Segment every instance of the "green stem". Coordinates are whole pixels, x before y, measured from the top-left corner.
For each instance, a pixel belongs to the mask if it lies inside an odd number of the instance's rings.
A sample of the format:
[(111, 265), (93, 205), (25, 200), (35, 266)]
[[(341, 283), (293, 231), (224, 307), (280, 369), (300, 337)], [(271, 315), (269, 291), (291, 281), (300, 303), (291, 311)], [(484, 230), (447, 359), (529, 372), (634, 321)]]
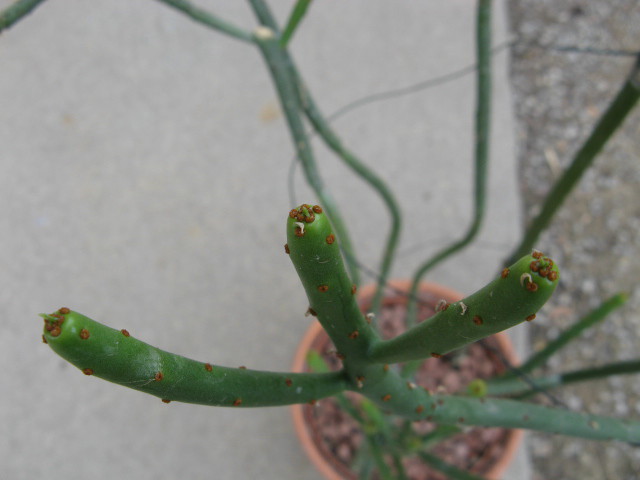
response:
[(124, 386), (159, 397), (166, 402), (173, 401), (214, 406), (255, 407), (285, 405), (310, 402), (344, 391), (347, 385), (343, 372), (321, 373), (284, 373), (253, 370), (244, 368), (231, 368), (193, 360), (154, 347), (133, 337), (125, 330), (118, 330), (108, 327), (77, 312), (64, 308), (50, 315), (42, 315), (45, 320), (44, 338), (52, 350), (85, 373)]
[[(640, 54), (630, 74), (607, 110), (602, 116), (585, 142), (575, 156), (571, 164), (554, 185), (545, 200), (541, 210), (531, 223), (524, 234), (520, 244), (511, 255), (510, 259), (517, 258), (525, 252), (530, 251), (537, 241), (540, 235), (547, 227), (562, 204), (586, 171), (592, 164), (595, 158), (632, 110), (640, 97)], [(505, 263), (511, 263), (508, 259)]]
[(312, 0), (298, 0), (296, 4), (292, 10), (283, 33), (282, 33), (280, 42), (282, 47), (285, 48), (287, 45), (295, 30), (304, 16)]
[[(578, 337), (581, 333), (605, 319), (611, 312), (621, 307), (628, 300), (628, 295), (621, 293), (610, 298), (566, 330), (565, 330), (555, 339), (551, 341), (541, 350), (530, 357), (522, 366), (518, 367), (518, 374), (528, 374), (536, 368), (543, 365), (550, 357), (563, 348), (570, 342)], [(502, 378), (507, 378), (515, 376), (517, 374), (509, 372)]]
[(477, 340), (535, 318), (535, 314), (551, 296), (557, 285), (559, 276), (557, 267), (552, 260), (536, 253), (536, 256), (527, 255), (501, 273), (498, 277), (476, 292), (460, 301), (442, 306), (441, 310), (421, 323), (412, 327), (404, 333), (390, 340), (374, 342), (370, 350), (370, 361), (384, 363), (393, 363), (422, 359), (431, 356), (438, 357)]
[(376, 440), (375, 436), (370, 435), (366, 435), (366, 439), (371, 453), (377, 467), (378, 472), (382, 480), (394, 480), (394, 477), (389, 466), (386, 462), (384, 457), (384, 453), (382, 449)]
[(18, 21), (28, 14), (32, 12), (38, 5), (45, 0), (17, 0), (10, 6), (0, 12), (0, 32), (11, 27)]
[(602, 416), (585, 414), (513, 400), (497, 398), (478, 398), (449, 395), (433, 395), (422, 388), (416, 387), (391, 369), (378, 365), (373, 365), (363, 371), (365, 379), (361, 388), (349, 387), (353, 390), (365, 395), (385, 411), (412, 420), (425, 420), (448, 425), (520, 428), (596, 440), (608, 440), (613, 439), (625, 442), (640, 443), (640, 421), (623, 420)]
[(501, 395), (516, 396), (519, 398), (526, 398), (541, 391), (568, 385), (573, 383), (601, 379), (609, 376), (640, 373), (640, 359), (610, 363), (605, 365), (563, 373), (531, 378), (526, 382), (518, 378), (511, 378), (499, 379), (487, 382), (487, 395)]
[(242, 41), (250, 43), (255, 42), (251, 33), (233, 25), (219, 18), (213, 14), (201, 8), (194, 5), (190, 2), (186, 0), (156, 0), (177, 10), (191, 18), (191, 19), (208, 27)]
[(378, 312), (381, 303), (385, 285), (391, 268), (396, 251), (401, 230), (401, 213), (395, 197), (382, 178), (376, 174), (343, 145), (340, 139), (330, 126), (312, 98), (302, 80), (297, 73), (302, 106), (308, 118), (317, 132), (333, 152), (363, 180), (369, 184), (381, 197), (391, 218), (391, 227), (384, 247), (378, 280), (378, 287), (370, 308), (371, 312)]
[(475, 148), (474, 207), (473, 220), (464, 237), (440, 251), (420, 266), (414, 275), (407, 310), (407, 318), (409, 322), (414, 322), (417, 314), (417, 294), (419, 284), (424, 275), (442, 261), (469, 245), (479, 232), (484, 216), (486, 201), (487, 171), (489, 160), (489, 145), (491, 101), (491, 0), (478, 0), (476, 32), (477, 64), (477, 83), (475, 125)]

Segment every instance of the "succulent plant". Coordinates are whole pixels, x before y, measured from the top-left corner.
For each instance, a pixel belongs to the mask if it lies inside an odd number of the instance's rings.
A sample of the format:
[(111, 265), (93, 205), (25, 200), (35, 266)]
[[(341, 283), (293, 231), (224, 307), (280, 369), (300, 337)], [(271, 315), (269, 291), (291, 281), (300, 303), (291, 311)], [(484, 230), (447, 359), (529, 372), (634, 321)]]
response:
[[(540, 390), (611, 375), (639, 372), (639, 361), (621, 362), (550, 377), (535, 377), (530, 374), (554, 353), (625, 302), (624, 293), (610, 299), (522, 365), (495, 379), (472, 381), (466, 394), (452, 395), (416, 387), (411, 378), (411, 363), (444, 355), (536, 317), (538, 311), (552, 295), (561, 278), (558, 264), (532, 246), (576, 183), (640, 98), (639, 65), (637, 64), (568, 170), (555, 184), (538, 215), (505, 266), (497, 266), (494, 278), (474, 293), (457, 302), (440, 304), (434, 316), (385, 341), (357, 301), (359, 278), (357, 256), (340, 210), (321, 178), (309, 144), (303, 118), (308, 120), (328, 146), (381, 196), (391, 217), (391, 226), (379, 271), (378, 292), (370, 310), (378, 311), (394, 255), (401, 224), (398, 206), (384, 182), (342, 144), (316, 105), (286, 47), (311, 2), (298, 0), (285, 28), (280, 30), (264, 0), (249, 0), (261, 26), (249, 33), (184, 0), (159, 0), (200, 23), (259, 48), (277, 90), (299, 161), (319, 203), (301, 204), (287, 213), (285, 249), (307, 295), (310, 316), (316, 317), (336, 347), (343, 368), (329, 372), (316, 360), (316, 373), (275, 372), (222, 366), (210, 360), (196, 361), (149, 345), (123, 329), (112, 328), (65, 306), (45, 315), (42, 339), (56, 353), (86, 374), (159, 397), (163, 401), (241, 408), (311, 403), (351, 391), (362, 395), (364, 416), (345, 404), (345, 408), (364, 425), (368, 435), (383, 435), (395, 425), (384, 413), (411, 422), (425, 419), (445, 427), (444, 439), (464, 426), (524, 428), (597, 440), (613, 440), (640, 444), (640, 422), (579, 413), (528, 402), (523, 399)], [(427, 272), (474, 240), (482, 222), (485, 200), (490, 98), (490, 0), (479, 0), (477, 20), (478, 90), (476, 130), (474, 219), (464, 236), (418, 267), (409, 297), (408, 317), (410, 324), (417, 312), (417, 285)], [(421, 459), (454, 478), (479, 478), (446, 465), (428, 453), (432, 438), (417, 441), (409, 433), (397, 444), (370, 452), (381, 478), (407, 478), (397, 458), (422, 450)], [(19, 1), (0, 14), (0, 31), (11, 26), (43, 1)], [(386, 455), (393, 457), (393, 468), (387, 464)], [(408, 369), (395, 368), (396, 363), (409, 365)]]

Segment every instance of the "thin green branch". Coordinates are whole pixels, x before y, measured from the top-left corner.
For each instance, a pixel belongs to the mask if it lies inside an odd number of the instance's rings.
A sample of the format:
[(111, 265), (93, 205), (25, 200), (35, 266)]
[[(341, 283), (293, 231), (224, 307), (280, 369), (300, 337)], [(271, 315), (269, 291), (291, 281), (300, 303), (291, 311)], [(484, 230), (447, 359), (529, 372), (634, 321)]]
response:
[[(569, 328), (565, 330), (555, 339), (550, 342), (541, 350), (533, 355), (521, 366), (517, 370), (518, 374), (528, 374), (536, 368), (541, 366), (553, 355), (579, 336), (582, 332), (604, 320), (610, 313), (624, 305), (628, 298), (628, 294), (621, 293), (611, 297), (596, 308)], [(514, 377), (517, 374), (509, 372), (503, 378)]]
[(232, 24), (201, 8), (194, 5), (190, 2), (186, 0), (157, 0), (183, 13), (195, 21), (234, 38), (250, 43), (254, 42), (252, 34)]
[(306, 12), (312, 1), (313, 0), (298, 0), (291, 13), (288, 20), (284, 30), (281, 36), (280, 42), (282, 47), (285, 48), (290, 40), (295, 30), (306, 13)]
[[(383, 251), (378, 282), (379, 287), (372, 302), (371, 310), (375, 312), (379, 309), (383, 293), (383, 287), (386, 283), (396, 250), (401, 230), (401, 213), (395, 197), (382, 178), (374, 172), (353, 153), (343, 145), (340, 139), (318, 107), (305, 84), (289, 53), (285, 50), (284, 52), (295, 73), (301, 107), (314, 128), (330, 149), (363, 180), (371, 186), (380, 196), (388, 210), (391, 220), (391, 227)], [(278, 31), (278, 27), (274, 18), (267, 6), (262, 0), (250, 0), (257, 16), (263, 25)], [(347, 262), (351, 269), (357, 269), (357, 260), (351, 251), (345, 251)]]
[(409, 322), (415, 321), (417, 310), (417, 293), (419, 283), (425, 274), (441, 262), (470, 244), (480, 230), (484, 216), (486, 201), (487, 171), (489, 160), (489, 145), (491, 101), (491, 0), (478, 0), (476, 32), (477, 64), (477, 82), (475, 128), (475, 151), (474, 158), (475, 166), (474, 189), (474, 211), (472, 223), (463, 238), (446, 247), (420, 266), (414, 275), (408, 305), (407, 318)]
[[(527, 383), (518, 378), (512, 378), (500, 380), (493, 382), (487, 382), (487, 395), (502, 395), (515, 396), (518, 398), (527, 398), (541, 391), (565, 386), (573, 383), (600, 379), (616, 375), (632, 374), (636, 374), (640, 373), (640, 359), (625, 361), (615, 362), (600, 366), (577, 370), (569, 372), (538, 377), (530, 378)], [(533, 384), (536, 388), (531, 388)]]
[(375, 437), (370, 435), (366, 435), (367, 444), (374, 460), (381, 480), (394, 480), (394, 477), (389, 466), (386, 462), (384, 456), (384, 452), (380, 446), (376, 441)]
[(446, 475), (450, 480), (484, 480), (484, 477), (479, 476), (459, 469), (441, 459), (435, 455), (425, 451), (418, 454), (423, 461), (434, 469)]
[(279, 33), (280, 31), (279, 27), (268, 5), (265, 1), (261, 0), (248, 0), (253, 10), (256, 17), (261, 25), (265, 26), (271, 29), (275, 32)]
[(38, 5), (45, 0), (17, 0), (10, 6), (0, 12), (0, 32), (11, 27), (25, 16), (33, 11)]
[[(525, 252), (531, 251), (541, 234), (548, 226), (559, 208), (593, 162), (596, 157), (634, 107), (640, 97), (640, 54), (631, 72), (614, 99), (600, 119), (587, 139), (575, 156), (571, 164), (552, 187), (545, 200), (541, 210), (526, 229), (521, 242), (511, 255), (510, 259), (518, 258)], [(507, 259), (506, 264), (511, 263)]]

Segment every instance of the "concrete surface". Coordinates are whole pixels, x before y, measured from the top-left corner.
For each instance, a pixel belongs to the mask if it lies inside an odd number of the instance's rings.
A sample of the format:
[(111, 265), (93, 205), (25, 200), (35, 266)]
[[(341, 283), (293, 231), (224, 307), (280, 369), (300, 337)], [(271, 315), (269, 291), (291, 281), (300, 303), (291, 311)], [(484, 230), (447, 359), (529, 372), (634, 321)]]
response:
[[(512, 51), (512, 85), (514, 92), (520, 171), (525, 214), (529, 219), (560, 169), (567, 166), (628, 75), (635, 60), (633, 52), (640, 52), (640, 3), (636, 0), (589, 1), (523, 0), (509, 4), (513, 33), (522, 41)], [(556, 373), (637, 358), (640, 341), (640, 287), (636, 280), (640, 265), (640, 105), (635, 108), (608, 143), (567, 201), (539, 245), (563, 266), (562, 280), (548, 313), (532, 324), (530, 342), (533, 348), (539, 348), (604, 300), (623, 290), (630, 295), (627, 303), (552, 358), (546, 373)], [(535, 434), (530, 437), (534, 479), (638, 480), (640, 470), (640, 448), (620, 442), (598, 442), (546, 434)], [(593, 382), (580, 383), (553, 391), (554, 399), (571, 410), (631, 419), (640, 419), (640, 378), (637, 374), (616, 376)], [(550, 47), (537, 49), (532, 42)], [(550, 403), (549, 398), (540, 397), (538, 401)], [(559, 46), (576, 48), (558, 50)]]
[[(0, 199), (4, 214), (0, 219), (0, 302), (5, 314), (1, 336), (0, 477), (10, 479), (58, 479), (245, 478), (310, 480), (319, 478), (297, 446), (287, 409), (242, 410), (162, 403), (155, 398), (82, 375), (40, 343), (41, 320), (36, 314), (68, 306), (164, 349), (214, 363), (286, 371), (297, 342), (308, 326), (305, 297), (283, 249), (285, 216), (291, 206), (286, 182), (292, 151), (272, 86), (256, 49), (196, 25), (157, 2), (59, 0), (43, 4), (33, 15), (0, 36), (0, 168), (4, 179)], [(335, 122), (345, 142), (390, 182), (406, 214), (406, 227), (394, 276), (410, 276), (416, 263), (464, 232), (470, 215), (474, 80), (469, 75), (432, 89), (365, 106)], [(473, 64), (474, 7), (466, 0), (439, 2), (316, 2), (291, 48), (323, 111), (330, 112), (359, 97), (417, 83)], [(516, 192), (512, 116), (505, 54), (495, 56), (491, 191), (487, 220), (479, 243), (429, 276), (467, 293), (484, 284), (518, 234), (519, 199)], [(388, 222), (378, 199), (318, 144), (322, 173), (342, 206), (363, 263), (375, 267)], [(200, 3), (248, 30), (256, 26), (246, 3), (204, 1)], [(495, 45), (507, 37), (503, 2), (496, 2)], [(296, 201), (315, 202), (297, 172)], [(524, 460), (506, 478), (527, 479), (528, 466)], [(274, 2), (281, 22), (292, 2)]]

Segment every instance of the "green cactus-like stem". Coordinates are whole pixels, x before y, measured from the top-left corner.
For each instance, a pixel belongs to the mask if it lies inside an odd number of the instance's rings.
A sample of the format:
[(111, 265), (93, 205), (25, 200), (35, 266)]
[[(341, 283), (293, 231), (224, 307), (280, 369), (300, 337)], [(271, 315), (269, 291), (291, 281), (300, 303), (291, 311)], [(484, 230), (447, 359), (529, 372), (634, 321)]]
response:
[(378, 340), (377, 334), (367, 322), (356, 301), (356, 287), (351, 281), (346, 271), (336, 236), (326, 215), (320, 206), (304, 204), (290, 212), (287, 224), (287, 243), (286, 248), (300, 278), (309, 300), (309, 312), (317, 318), (336, 346), (339, 355), (345, 359), (345, 367), (352, 366), (366, 358), (370, 343)]
[(633, 443), (640, 443), (640, 422), (616, 419), (603, 416), (590, 415), (513, 400), (490, 398), (477, 398), (449, 395), (433, 395), (424, 389), (409, 382), (391, 369), (378, 365), (366, 370), (362, 388), (352, 388), (365, 395), (386, 412), (398, 415), (410, 420), (425, 420), (437, 423), (462, 426), (475, 426), (517, 428), (522, 428), (595, 440), (607, 440), (612, 439)]
[(435, 315), (396, 338), (373, 345), (370, 358), (375, 362), (390, 363), (421, 359), (430, 356), (438, 357), (460, 347), (534, 318), (536, 313), (549, 298), (557, 286), (559, 275), (558, 268), (553, 261), (539, 252), (534, 252), (523, 257), (510, 267), (504, 269), (497, 278), (478, 291), (458, 302), (441, 305), (439, 310)]
[(45, 315), (44, 341), (59, 355), (80, 369), (87, 375), (91, 375), (159, 397), (166, 402), (172, 401), (217, 406), (253, 407), (283, 405), (309, 402), (344, 391), (348, 382), (340, 372), (312, 374), (277, 373), (238, 368), (223, 367), (193, 360), (158, 349), (133, 337), (125, 330), (115, 330), (67, 308), (62, 308), (53, 314)]

